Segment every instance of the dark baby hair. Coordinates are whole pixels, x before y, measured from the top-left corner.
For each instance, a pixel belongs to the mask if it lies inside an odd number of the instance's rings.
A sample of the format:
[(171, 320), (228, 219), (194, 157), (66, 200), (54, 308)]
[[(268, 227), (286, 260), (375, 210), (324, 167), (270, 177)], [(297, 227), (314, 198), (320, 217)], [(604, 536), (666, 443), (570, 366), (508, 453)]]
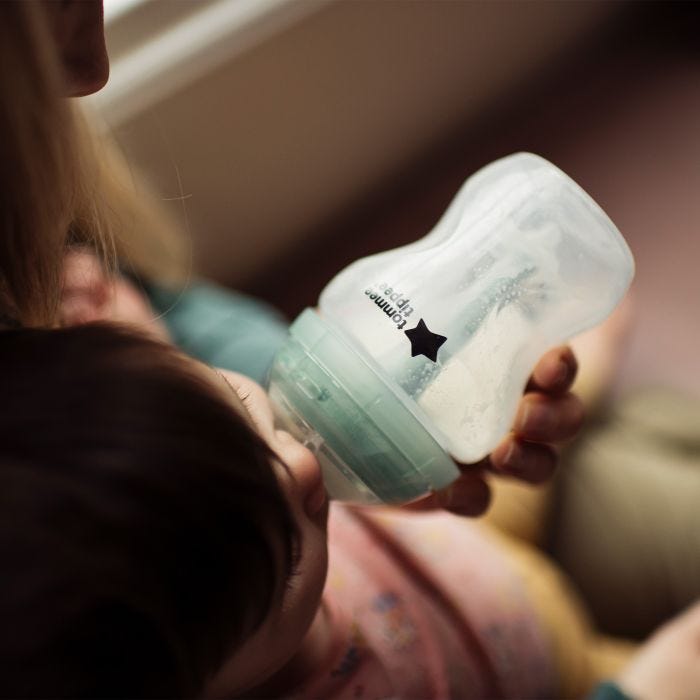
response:
[[(12, 330), (0, 332), (0, 562), (0, 696), (49, 697), (192, 697), (201, 691), (204, 682), (260, 624), (286, 575), (297, 533), (270, 464), (269, 448), (195, 367), (172, 348), (105, 323), (60, 330)], [(280, 563), (280, 547), (288, 561)]]

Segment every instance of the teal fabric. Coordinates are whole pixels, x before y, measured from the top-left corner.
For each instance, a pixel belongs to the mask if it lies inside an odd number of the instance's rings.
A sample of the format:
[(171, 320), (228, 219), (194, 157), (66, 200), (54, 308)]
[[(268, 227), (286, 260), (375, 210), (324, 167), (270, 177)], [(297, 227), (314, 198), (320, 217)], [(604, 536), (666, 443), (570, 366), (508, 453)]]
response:
[(633, 700), (622, 691), (617, 685), (611, 682), (604, 682), (597, 686), (593, 693), (589, 696), (587, 700)]
[(175, 344), (188, 354), (210, 365), (239, 372), (248, 376), (260, 383), (265, 382), (267, 372), (276, 351), (286, 338), (288, 325), (284, 318), (269, 305), (244, 295), (207, 282), (195, 282), (183, 290), (171, 290), (154, 285), (145, 286), (145, 290), (155, 311), (162, 316)]

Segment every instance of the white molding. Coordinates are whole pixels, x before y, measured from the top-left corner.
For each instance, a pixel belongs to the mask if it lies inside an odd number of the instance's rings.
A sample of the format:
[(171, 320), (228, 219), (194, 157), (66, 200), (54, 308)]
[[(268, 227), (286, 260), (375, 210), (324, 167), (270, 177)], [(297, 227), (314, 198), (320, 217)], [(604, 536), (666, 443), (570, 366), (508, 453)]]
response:
[[(111, 67), (109, 81), (103, 90), (90, 98), (97, 110), (107, 117), (111, 126), (116, 127), (226, 62), (258, 45), (272, 36), (322, 8), (332, 0), (191, 0), (122, 0), (111, 9), (108, 1), (105, 8), (106, 28), (109, 46), (111, 32), (119, 35), (114, 47), (110, 46)], [(128, 45), (133, 35), (134, 46)]]
[(107, 27), (116, 20), (133, 11), (135, 7), (145, 2), (145, 0), (105, 0), (104, 5), (104, 20)]

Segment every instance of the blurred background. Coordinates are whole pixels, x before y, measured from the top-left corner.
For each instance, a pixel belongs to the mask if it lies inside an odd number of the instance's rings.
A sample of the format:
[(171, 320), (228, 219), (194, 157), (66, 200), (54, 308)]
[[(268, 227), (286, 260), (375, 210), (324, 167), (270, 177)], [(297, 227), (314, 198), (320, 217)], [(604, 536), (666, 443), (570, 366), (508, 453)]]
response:
[[(108, 44), (113, 66), (109, 84), (92, 101), (134, 165), (145, 171), (191, 236), (197, 272), (269, 301), (291, 318), (314, 301), (327, 281), (353, 259), (419, 239), (432, 228), (466, 177), (491, 160), (522, 149), (541, 154), (565, 170), (601, 204), (628, 240), (638, 264), (632, 291), (634, 316), (622, 363), (609, 382), (613, 395), (624, 396), (641, 387), (661, 387), (665, 391), (615, 410), (601, 431), (587, 433), (565, 479), (552, 550), (586, 595), (598, 620), (608, 632), (641, 636), (699, 593), (698, 533), (690, 528), (687, 513), (697, 513), (700, 484), (700, 325), (697, 313), (700, 288), (700, 3), (570, 1), (210, 0), (105, 0)], [(674, 589), (667, 543), (685, 542), (695, 577), (683, 574), (684, 589)], [(666, 530), (653, 544), (663, 510)]]
[(326, 280), (354, 258), (419, 238), (432, 227), (466, 176), (493, 159), (521, 149), (541, 154), (569, 173), (602, 205), (629, 241), (638, 264), (634, 334), (619, 381), (624, 387), (645, 380), (700, 393), (697, 352), (700, 347), (700, 325), (695, 321), (700, 289), (700, 61), (698, 3), (661, 2), (430, 2), (354, 0), (106, 0), (107, 38), (113, 66), (109, 84), (94, 101), (131, 161), (149, 175), (192, 235), (196, 269), (209, 277), (269, 300), (291, 317), (315, 300)]

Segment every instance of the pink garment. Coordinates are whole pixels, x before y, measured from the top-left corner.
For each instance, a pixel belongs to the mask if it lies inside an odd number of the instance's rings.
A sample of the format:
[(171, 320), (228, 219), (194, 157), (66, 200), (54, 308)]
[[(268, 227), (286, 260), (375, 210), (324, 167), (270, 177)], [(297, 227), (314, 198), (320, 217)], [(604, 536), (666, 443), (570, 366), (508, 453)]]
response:
[(412, 513), (390, 509), (357, 509), (333, 503), (329, 520), (329, 571), (323, 603), (334, 624), (334, 643), (325, 665), (293, 693), (298, 700), (391, 699), (408, 700), (494, 698), (545, 698), (554, 696), (555, 674), (551, 653), (524, 586), (497, 545), (479, 525), (446, 513)]

